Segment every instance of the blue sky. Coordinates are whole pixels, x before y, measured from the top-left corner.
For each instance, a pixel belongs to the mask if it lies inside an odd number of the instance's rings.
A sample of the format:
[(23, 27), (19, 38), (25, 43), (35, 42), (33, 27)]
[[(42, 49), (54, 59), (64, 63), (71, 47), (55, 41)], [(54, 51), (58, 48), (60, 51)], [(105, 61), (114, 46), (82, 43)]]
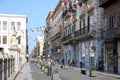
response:
[[(45, 25), (47, 23), (45, 22), (46, 16), (47, 16), (50, 9), (54, 9), (56, 6), (59, 0), (0, 0), (0, 13), (11, 14), (21, 14), (26, 15), (28, 16), (28, 20), (27, 27), (29, 29), (33, 28), (31, 29), (33, 29), (37, 27), (41, 27)], [(29, 51), (33, 50), (32, 49), (35, 45), (35, 41), (32, 40), (35, 40), (36, 36), (40, 36), (41, 33), (36, 31), (33, 32), (30, 30), (28, 32), (29, 37), (31, 37), (32, 39), (29, 38), (29, 43), (28, 41), (29, 47)]]

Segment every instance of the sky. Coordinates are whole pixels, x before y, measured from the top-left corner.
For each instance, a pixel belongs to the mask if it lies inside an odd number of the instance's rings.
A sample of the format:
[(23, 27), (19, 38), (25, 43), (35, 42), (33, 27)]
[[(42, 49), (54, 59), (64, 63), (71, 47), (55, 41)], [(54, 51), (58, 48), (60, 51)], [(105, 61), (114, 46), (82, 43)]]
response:
[(26, 15), (28, 18), (27, 29), (28, 27), (28, 38), (29, 52), (32, 51), (32, 50), (34, 47), (36, 43), (35, 42), (36, 36), (40, 36), (41, 34), (41, 32), (36, 31), (32, 32), (31, 29), (34, 29), (38, 27), (42, 27), (46, 25), (46, 21), (45, 21), (48, 14), (50, 10), (55, 8), (59, 0), (0, 0), (0, 14), (19, 14)]

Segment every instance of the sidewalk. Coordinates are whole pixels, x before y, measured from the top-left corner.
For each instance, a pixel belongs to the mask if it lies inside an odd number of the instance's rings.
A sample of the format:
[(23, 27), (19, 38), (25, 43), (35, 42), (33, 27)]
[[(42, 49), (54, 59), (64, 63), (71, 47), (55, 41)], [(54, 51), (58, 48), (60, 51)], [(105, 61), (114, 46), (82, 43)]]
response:
[(15, 79), (24, 66), (25, 64), (25, 63), (20, 67), (19, 71), (15, 72), (13, 72), (13, 74), (7, 79), (10, 80), (15, 80)]
[(32, 80), (32, 76), (30, 72), (31, 72), (31, 71), (30, 67), (29, 62), (27, 62), (22, 69), (18, 74), (18, 76), (13, 80)]
[[(120, 79), (120, 75), (110, 73), (104, 72), (96, 71), (94, 72), (98, 75), (103, 75), (115, 78)], [(77, 67), (73, 67), (74, 70), (79, 71), (80, 71), (80, 68)], [(70, 67), (68, 66), (67, 66), (65, 67)], [(87, 70), (88, 72), (90, 71), (88, 70)]]
[[(51, 80), (51, 76), (47, 76), (47, 74), (43, 74), (45, 73), (41, 71), (40, 66), (39, 64), (34, 63), (30, 63), (31, 70), (32, 72), (31, 71), (33, 79), (34, 80)], [(29, 79), (28, 78), (28, 80), (29, 80)]]

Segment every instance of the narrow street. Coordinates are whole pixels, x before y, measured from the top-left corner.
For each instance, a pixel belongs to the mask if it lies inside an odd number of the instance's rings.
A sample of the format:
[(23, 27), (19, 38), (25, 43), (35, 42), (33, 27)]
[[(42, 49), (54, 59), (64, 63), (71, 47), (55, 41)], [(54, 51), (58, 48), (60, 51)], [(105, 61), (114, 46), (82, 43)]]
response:
[[(80, 69), (75, 67), (71, 68), (68, 67), (68, 66), (64, 69), (60, 69), (59, 75), (60, 79), (61, 80), (120, 80), (120, 78), (116, 78), (104, 75), (97, 73), (95, 77), (89, 77), (88, 75), (84, 75), (80, 73)], [(51, 80), (52, 77), (51, 76), (47, 76), (47, 75), (43, 73), (45, 72), (42, 72), (39, 66), (37, 66), (36, 62), (32, 62), (31, 64), (31, 62), (27, 62), (17, 76), (15, 80)]]
[(103, 75), (99, 74), (95, 74), (97, 75), (94, 77), (90, 77), (87, 75), (85, 75), (81, 74), (79, 69), (73, 68), (68, 68), (66, 69), (61, 69), (60, 74), (60, 76), (61, 80), (120, 80), (120, 79), (115, 78)]
[(26, 63), (22, 70), (21, 70), (15, 80), (51, 80), (51, 77), (50, 76), (46, 76), (43, 72), (42, 73), (39, 67), (34, 64), (36, 63), (27, 62), (29, 63)]

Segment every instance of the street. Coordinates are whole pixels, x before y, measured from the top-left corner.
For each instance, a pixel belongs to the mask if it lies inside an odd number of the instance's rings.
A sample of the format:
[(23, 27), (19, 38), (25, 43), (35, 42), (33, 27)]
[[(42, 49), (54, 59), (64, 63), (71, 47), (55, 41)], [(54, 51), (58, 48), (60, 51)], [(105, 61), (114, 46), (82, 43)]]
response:
[(81, 74), (79, 69), (73, 68), (68, 68), (66, 69), (62, 69), (60, 72), (60, 76), (61, 80), (120, 80), (120, 79), (115, 78), (103, 75), (99, 74), (98, 74), (94, 77), (90, 77), (86, 75)]
[[(80, 69), (78, 68), (72, 67), (74, 68), (69, 68), (68, 66), (64, 69), (60, 69), (59, 75), (60, 79), (61, 80), (120, 80), (120, 77), (119, 79), (112, 77), (104, 75), (102, 75), (98, 73), (97, 74), (95, 77), (89, 77), (88, 75), (84, 75), (80, 73)], [(32, 62), (27, 62), (17, 76), (15, 80), (51, 80), (51, 76), (46, 76), (48, 75), (44, 74), (44, 71), (43, 73), (38, 65), (37, 67), (37, 64), (35, 62), (31, 63)]]

